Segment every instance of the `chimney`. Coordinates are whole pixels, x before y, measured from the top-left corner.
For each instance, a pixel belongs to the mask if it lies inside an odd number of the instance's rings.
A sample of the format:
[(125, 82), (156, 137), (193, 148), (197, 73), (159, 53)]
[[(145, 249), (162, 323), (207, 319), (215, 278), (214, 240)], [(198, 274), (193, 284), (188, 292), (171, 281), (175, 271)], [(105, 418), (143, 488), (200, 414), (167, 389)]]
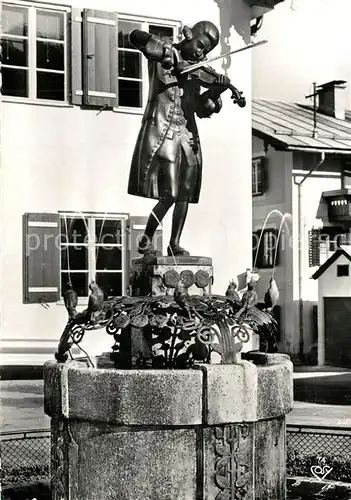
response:
[(323, 114), (344, 120), (345, 119), (346, 97), (346, 93), (344, 92), (345, 86), (346, 81), (342, 80), (336, 80), (317, 86), (317, 91), (319, 98), (318, 111)]

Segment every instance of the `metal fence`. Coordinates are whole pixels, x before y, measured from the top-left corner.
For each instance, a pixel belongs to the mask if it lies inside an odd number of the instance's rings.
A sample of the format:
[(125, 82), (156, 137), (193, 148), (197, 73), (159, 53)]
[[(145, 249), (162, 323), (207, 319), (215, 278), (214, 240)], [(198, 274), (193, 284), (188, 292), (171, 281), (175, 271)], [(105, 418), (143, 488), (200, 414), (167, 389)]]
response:
[[(316, 426), (299, 426), (287, 425), (287, 450), (291, 452), (295, 452), (301, 456), (309, 456), (324, 455), (344, 457), (350, 459), (351, 455), (351, 428), (327, 428)], [(21, 466), (46, 465), (50, 465), (50, 430), (46, 429), (12, 432), (4, 432), (0, 433), (2, 464), (5, 467), (13, 468)]]
[(46, 429), (39, 429), (37, 430), (20, 431), (10, 432), (3, 432), (0, 434), (1, 448), (1, 456), (2, 466), (10, 468), (34, 466), (39, 465), (50, 465), (50, 430)]
[(340, 457), (351, 459), (351, 428), (335, 427), (305, 426), (299, 426), (287, 425), (287, 448), (288, 452), (295, 452), (300, 456), (314, 456), (318, 455)]

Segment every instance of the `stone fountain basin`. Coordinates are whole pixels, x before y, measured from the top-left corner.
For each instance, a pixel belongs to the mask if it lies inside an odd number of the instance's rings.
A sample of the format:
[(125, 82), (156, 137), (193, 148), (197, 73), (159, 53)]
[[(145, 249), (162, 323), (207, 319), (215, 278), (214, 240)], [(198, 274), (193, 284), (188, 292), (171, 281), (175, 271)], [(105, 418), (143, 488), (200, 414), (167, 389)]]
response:
[[(200, 498), (211, 499), (220, 494), (236, 492), (238, 498), (253, 499), (268, 498), (272, 500), (284, 499), (286, 491), (285, 462), (285, 415), (291, 411), (293, 404), (292, 363), (287, 355), (271, 354), (264, 366), (245, 360), (232, 365), (199, 364), (190, 370), (126, 370), (90, 368), (83, 362), (74, 361), (63, 364), (51, 361), (46, 363), (44, 369), (45, 393), (45, 412), (52, 417), (52, 459), (53, 483), (62, 495), (61, 487), (66, 487), (70, 499), (87, 500), (97, 498), (126, 500), (132, 498), (136, 500), (190, 500)], [(57, 470), (63, 477), (61, 483), (57, 479)]]

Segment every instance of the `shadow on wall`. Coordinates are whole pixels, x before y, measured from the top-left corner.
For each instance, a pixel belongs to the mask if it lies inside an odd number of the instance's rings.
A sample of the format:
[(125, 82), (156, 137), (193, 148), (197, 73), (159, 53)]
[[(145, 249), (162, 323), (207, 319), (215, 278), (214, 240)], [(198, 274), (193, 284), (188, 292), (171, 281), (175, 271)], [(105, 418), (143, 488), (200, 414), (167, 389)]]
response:
[[(229, 44), (231, 27), (232, 29), (233, 27), (237, 34), (240, 35), (245, 43), (250, 43), (250, 23), (247, 21), (250, 20), (250, 7), (246, 4), (244, 0), (214, 0), (217, 4), (220, 11), (220, 39), (221, 53), (225, 53), (238, 47), (233, 47)], [(231, 64), (231, 56), (224, 58), (222, 64), (223, 71), (227, 71)]]

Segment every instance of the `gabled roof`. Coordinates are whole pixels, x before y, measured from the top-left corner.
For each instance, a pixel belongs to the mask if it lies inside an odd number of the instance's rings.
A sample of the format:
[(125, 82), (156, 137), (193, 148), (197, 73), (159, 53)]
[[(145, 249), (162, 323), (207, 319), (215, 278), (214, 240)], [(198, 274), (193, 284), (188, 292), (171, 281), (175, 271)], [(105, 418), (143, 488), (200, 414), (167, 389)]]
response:
[[(344, 247), (340, 248), (333, 253), (330, 258), (326, 260), (312, 276), (313, 279), (317, 279), (337, 260), (341, 255), (345, 256), (351, 263), (351, 247), (343, 246)], [(350, 247), (350, 251), (348, 250)]]
[(351, 154), (351, 122), (331, 117), (317, 112), (317, 127), (314, 135), (314, 113), (311, 107), (296, 103), (257, 98), (254, 98), (252, 105), (252, 126), (253, 134), (267, 140), (278, 149), (315, 152), (322, 151), (337, 154)]

